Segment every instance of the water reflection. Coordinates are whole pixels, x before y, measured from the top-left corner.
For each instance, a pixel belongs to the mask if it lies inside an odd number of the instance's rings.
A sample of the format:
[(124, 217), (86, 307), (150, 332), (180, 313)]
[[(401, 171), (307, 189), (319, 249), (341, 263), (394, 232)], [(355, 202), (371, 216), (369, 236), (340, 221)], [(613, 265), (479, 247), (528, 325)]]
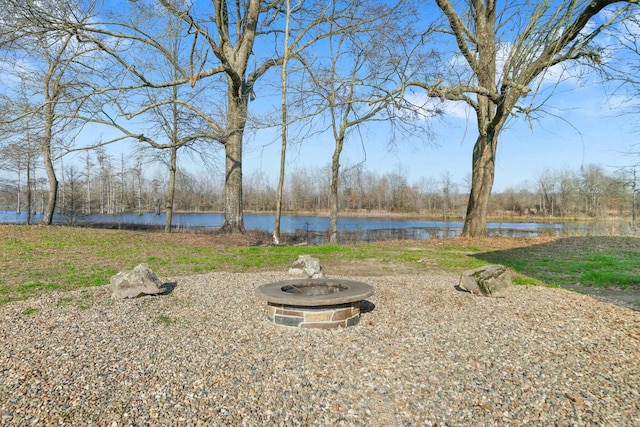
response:
[[(338, 220), (339, 241), (346, 243), (412, 239), (426, 240), (437, 236), (441, 238), (460, 236), (464, 223), (455, 221), (441, 221), (410, 219), (353, 218), (343, 217)], [(601, 221), (586, 223), (546, 223), (524, 222), (515, 223), (501, 222), (488, 223), (487, 228), (489, 236), (515, 237), (556, 236), (623, 235), (633, 234), (630, 223), (622, 221)], [(283, 235), (297, 241), (306, 241), (312, 244), (326, 243), (328, 239), (329, 217), (299, 216), (284, 215), (281, 220), (281, 230)], [(107, 215), (95, 214), (73, 218), (75, 222), (90, 225), (108, 224), (114, 227), (123, 227), (135, 225), (148, 226), (164, 226), (165, 214), (145, 213), (141, 215), (129, 213), (117, 215)], [(206, 228), (211, 229), (219, 228), (223, 222), (223, 215), (216, 213), (174, 213), (173, 224), (178, 229)], [(244, 214), (245, 229), (272, 233), (275, 215), (254, 214)], [(0, 211), (0, 223), (18, 224), (26, 222), (26, 213), (17, 213), (13, 211)], [(53, 219), (55, 224), (69, 224), (69, 218), (56, 214)], [(42, 220), (42, 213), (36, 213), (31, 218), (33, 224)]]

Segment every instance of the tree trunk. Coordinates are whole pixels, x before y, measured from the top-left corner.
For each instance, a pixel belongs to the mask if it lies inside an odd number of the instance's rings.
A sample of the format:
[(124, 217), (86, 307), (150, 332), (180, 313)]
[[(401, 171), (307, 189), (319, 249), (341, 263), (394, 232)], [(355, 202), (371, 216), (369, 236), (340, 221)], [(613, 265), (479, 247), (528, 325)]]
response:
[(20, 214), (21, 212), (21, 173), (20, 169), (18, 169), (17, 190), (17, 197), (16, 214)]
[(169, 173), (168, 191), (166, 204), (165, 233), (170, 233), (172, 226), (172, 217), (175, 193), (175, 181), (177, 166), (177, 147), (174, 145), (171, 149), (171, 155)]
[(494, 179), (496, 150), (497, 146), (497, 133), (490, 133), (486, 135), (480, 135), (475, 143), (473, 153), (472, 176), (471, 188), (465, 220), (462, 235), (464, 237), (482, 237), (487, 235), (486, 222), (487, 209)]
[[(49, 185), (48, 197), (44, 212), (43, 218), (40, 224), (47, 225), (51, 225), (53, 221), (53, 216), (56, 206), (57, 201), (58, 183), (54, 167), (49, 148), (45, 148), (43, 151), (44, 164), (48, 179)], [(45, 143), (45, 147), (49, 146)]]
[(56, 87), (51, 82), (52, 71), (50, 66), (45, 77), (45, 86), (44, 88), (45, 98), (47, 102), (44, 109), (44, 133), (41, 146), (43, 154), (43, 160), (49, 184), (49, 191), (47, 203), (45, 207), (41, 224), (48, 225), (52, 224), (57, 201), (58, 183), (53, 162), (52, 155), (53, 128), (54, 124), (56, 97), (51, 94), (57, 92), (52, 89)]
[(637, 186), (637, 172), (635, 168), (635, 166), (632, 173), (632, 179), (633, 179), (631, 184), (632, 200), (631, 208), (632, 220), (632, 229), (635, 230), (636, 220), (636, 199), (638, 191)]
[[(280, 230), (282, 209), (283, 193), (285, 174), (285, 164), (286, 156), (287, 136), (286, 123), (283, 121), (282, 137), (279, 178), (276, 196), (276, 207), (273, 236), (273, 242), (276, 246), (280, 244)], [(282, 114), (286, 119), (286, 106)]]
[(242, 94), (237, 95), (241, 90), (235, 87), (230, 82), (229, 95), (229, 102), (227, 114), (227, 127), (229, 134), (225, 142), (225, 180), (224, 195), (225, 199), (224, 212), (224, 222), (219, 232), (228, 233), (237, 233), (244, 234), (245, 230), (243, 222), (242, 171), (242, 153), (243, 135), (246, 122), (247, 108), (248, 98)]
[(43, 159), (44, 165), (48, 179), (49, 187), (48, 197), (41, 224), (46, 225), (51, 225), (53, 221), (53, 216), (56, 208), (58, 188), (58, 183), (51, 153), (52, 130), (53, 122), (53, 108), (50, 104), (47, 105), (45, 121), (45, 127), (42, 145)]
[(87, 179), (86, 183), (87, 197), (85, 209), (85, 213), (90, 216), (91, 212), (91, 171), (90, 154), (88, 150), (86, 152), (86, 163), (85, 167), (86, 179)]
[(338, 243), (337, 223), (338, 215), (338, 200), (339, 178), (339, 169), (340, 165), (339, 162), (344, 140), (343, 138), (336, 138), (336, 146), (332, 157), (331, 172), (331, 178), (329, 200), (330, 217), (329, 234), (330, 234), (329, 239), (330, 243)]
[(284, 42), (284, 56), (281, 75), (282, 85), (281, 99), (282, 119), (281, 135), (282, 139), (281, 147), (280, 166), (279, 178), (276, 196), (276, 207), (274, 228), (273, 237), (273, 243), (277, 246), (280, 242), (280, 231), (282, 207), (283, 193), (285, 174), (288, 124), (287, 109), (287, 71), (289, 47), (288, 48), (289, 36), (290, 6), (290, 1), (286, 0), (286, 16)]
[(31, 224), (32, 205), (31, 201), (32, 197), (31, 190), (31, 154), (30, 150), (27, 157), (26, 174), (26, 207), (27, 211), (26, 216), (26, 224), (29, 225)]
[(273, 238), (273, 242), (276, 246), (280, 244), (280, 230), (282, 209), (283, 193), (285, 173), (286, 140), (286, 131), (283, 131), (283, 137), (281, 149), (280, 166), (279, 178), (277, 190), (276, 195), (276, 208), (274, 225)]
[(225, 153), (226, 157), (225, 168), (225, 180), (224, 195), (225, 199), (224, 212), (224, 222), (220, 230), (222, 233), (245, 233), (243, 221), (242, 194), (242, 135), (237, 133), (225, 142)]

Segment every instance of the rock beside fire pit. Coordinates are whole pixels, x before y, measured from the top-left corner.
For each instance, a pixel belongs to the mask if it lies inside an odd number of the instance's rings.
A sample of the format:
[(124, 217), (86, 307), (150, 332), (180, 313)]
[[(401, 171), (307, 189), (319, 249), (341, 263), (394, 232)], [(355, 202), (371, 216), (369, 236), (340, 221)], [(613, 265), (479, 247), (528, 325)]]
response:
[(111, 288), (113, 296), (120, 299), (135, 298), (145, 295), (154, 295), (163, 293), (167, 290), (163, 287), (163, 283), (146, 264), (140, 264), (132, 270), (120, 272), (116, 275), (112, 276), (110, 280)]
[(490, 297), (505, 297), (507, 288), (511, 285), (511, 279), (510, 274), (506, 267), (502, 265), (490, 265), (471, 270), (464, 271), (461, 275), (459, 286), (463, 289), (476, 295), (480, 295)]
[(297, 260), (293, 263), (291, 267), (288, 271), (289, 275), (297, 277), (308, 278), (324, 278), (325, 276), (319, 259), (308, 255), (300, 255)]

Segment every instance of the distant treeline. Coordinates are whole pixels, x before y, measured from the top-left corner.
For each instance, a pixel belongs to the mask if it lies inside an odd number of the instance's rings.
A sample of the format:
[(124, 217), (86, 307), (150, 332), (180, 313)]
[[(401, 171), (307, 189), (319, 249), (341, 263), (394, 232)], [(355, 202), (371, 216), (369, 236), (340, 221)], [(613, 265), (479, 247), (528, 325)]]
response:
[[(533, 182), (525, 182), (516, 188), (492, 194), (488, 215), (576, 217), (633, 216), (638, 191), (632, 169), (609, 174), (599, 165), (589, 165), (577, 170), (546, 170)], [(468, 195), (468, 183), (456, 183), (447, 172), (437, 177), (425, 177), (410, 183), (399, 167), (396, 172), (380, 174), (361, 167), (345, 168), (340, 180), (339, 203), (342, 213), (386, 212), (457, 218), (464, 217)], [(58, 213), (71, 215), (94, 213), (116, 214), (126, 212), (161, 212), (165, 210), (167, 179), (158, 172), (152, 177), (146, 176), (140, 163), (130, 166), (124, 161), (103, 160), (95, 166), (80, 169), (73, 165), (63, 171), (59, 194)], [(312, 169), (299, 168), (288, 172), (285, 186), (283, 209), (290, 212), (326, 212), (328, 208), (330, 171), (328, 167)], [(223, 194), (224, 178), (221, 172), (193, 173), (178, 170), (174, 206), (175, 211), (207, 212), (224, 210)], [(2, 173), (5, 179), (0, 182), (0, 208), (6, 210), (25, 210), (30, 196), (32, 210), (42, 212), (46, 203), (48, 187), (45, 177), (33, 178), (28, 187), (23, 177), (12, 179)], [(275, 178), (269, 177), (259, 170), (244, 177), (243, 194), (243, 206), (246, 211), (267, 212), (276, 210), (276, 189)]]

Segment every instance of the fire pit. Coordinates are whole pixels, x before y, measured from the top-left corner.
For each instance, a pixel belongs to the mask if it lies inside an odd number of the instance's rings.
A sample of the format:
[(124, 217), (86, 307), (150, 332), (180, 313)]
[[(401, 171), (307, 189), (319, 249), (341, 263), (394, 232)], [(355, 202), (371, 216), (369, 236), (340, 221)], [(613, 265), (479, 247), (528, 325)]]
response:
[(374, 288), (366, 283), (348, 280), (336, 279), (296, 279), (275, 282), (262, 285), (256, 289), (256, 297), (267, 301), (267, 316), (269, 320), (278, 325), (302, 328), (332, 328), (353, 326), (359, 322), (361, 301), (374, 293)]

